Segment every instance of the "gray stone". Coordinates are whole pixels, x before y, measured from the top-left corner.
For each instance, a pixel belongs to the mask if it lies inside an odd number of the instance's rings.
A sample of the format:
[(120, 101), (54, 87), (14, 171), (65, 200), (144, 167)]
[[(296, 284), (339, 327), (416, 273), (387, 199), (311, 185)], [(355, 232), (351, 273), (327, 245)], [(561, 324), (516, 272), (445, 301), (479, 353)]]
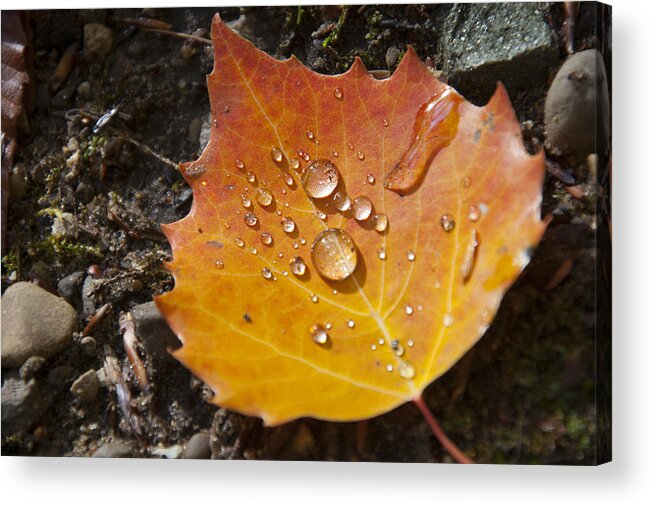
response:
[(99, 388), (99, 382), (95, 370), (90, 369), (75, 380), (70, 388), (71, 393), (80, 403), (87, 404), (91, 403), (96, 399)]
[(158, 358), (169, 358), (168, 347), (175, 348), (179, 347), (180, 343), (174, 333), (173, 333), (160, 313), (154, 302), (148, 302), (136, 306), (132, 309), (131, 313), (135, 331), (137, 337), (141, 341), (147, 352)]
[(108, 55), (112, 49), (113, 39), (112, 31), (101, 23), (89, 23), (84, 26), (84, 51), (94, 56), (102, 58)]
[(210, 459), (212, 453), (210, 445), (210, 435), (203, 433), (194, 434), (187, 443), (182, 453), (181, 458), (184, 459)]
[(546, 8), (544, 4), (528, 3), (470, 3), (453, 5), (444, 22), (439, 49), (443, 72), (448, 75), (448, 82), (466, 96), (484, 100), (492, 94), (498, 81), (502, 82), (510, 93), (540, 85), (546, 84), (549, 71), (558, 62), (558, 39), (546, 20)]
[(65, 349), (70, 343), (73, 332), (78, 328), (77, 313), (65, 300), (52, 294), (33, 284), (26, 282), (19, 282), (9, 287), (2, 296), (2, 311), (1, 328), (2, 332), (1, 355), (3, 367), (20, 367), (31, 356), (40, 356), (46, 359), (55, 355)]
[(57, 287), (59, 294), (69, 302), (73, 303), (80, 297), (80, 290), (85, 274), (81, 272), (75, 272), (62, 278), (58, 283)]
[(29, 183), (28, 174), (24, 164), (18, 163), (12, 167), (9, 178), (11, 199), (12, 198), (15, 202), (23, 198), (27, 191)]
[(109, 442), (111, 443), (106, 443), (99, 447), (92, 455), (93, 458), (126, 458), (131, 456), (131, 448), (127, 444), (120, 442)]
[(36, 424), (47, 409), (48, 406), (38, 388), (36, 381), (33, 379), (26, 383), (19, 379), (11, 377), (5, 380), (1, 390), (1, 419), (3, 436), (29, 431)]
[(591, 153), (601, 154), (608, 149), (610, 116), (607, 74), (601, 53), (595, 49), (590, 49), (569, 56), (557, 73), (548, 92), (545, 105), (545, 120), (547, 131), (547, 147), (556, 154), (584, 156)]
[(46, 360), (39, 356), (30, 356), (19, 369), (19, 377), (25, 382), (27, 382), (33, 378), (41, 371), (44, 364)]
[(99, 285), (100, 281), (93, 278), (92, 275), (87, 275), (83, 282), (81, 295), (82, 299), (82, 311), (84, 315), (89, 316), (95, 313), (97, 309), (97, 306), (94, 292), (95, 288)]
[(395, 46), (390, 46), (387, 50), (385, 57), (386, 63), (388, 69), (392, 69), (397, 63), (400, 55), (400, 50)]

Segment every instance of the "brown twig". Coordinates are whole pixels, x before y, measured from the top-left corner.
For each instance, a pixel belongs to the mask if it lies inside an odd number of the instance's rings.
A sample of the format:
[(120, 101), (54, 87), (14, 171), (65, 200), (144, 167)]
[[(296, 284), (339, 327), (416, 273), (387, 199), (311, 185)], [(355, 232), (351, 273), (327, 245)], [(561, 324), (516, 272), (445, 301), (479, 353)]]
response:
[(145, 367), (136, 350), (137, 339), (131, 313), (127, 313), (119, 318), (119, 327), (123, 337), (123, 345), (128, 358), (131, 363), (138, 382), (141, 388), (146, 395), (149, 391), (150, 385)]
[(90, 318), (88, 322), (84, 328), (82, 332), (82, 337), (86, 337), (90, 332), (104, 317), (108, 311), (113, 305), (109, 302), (98, 309)]
[(165, 34), (166, 35), (178, 37), (187, 39), (207, 45), (212, 45), (212, 40), (189, 34), (153, 28), (142, 28), (143, 31)]

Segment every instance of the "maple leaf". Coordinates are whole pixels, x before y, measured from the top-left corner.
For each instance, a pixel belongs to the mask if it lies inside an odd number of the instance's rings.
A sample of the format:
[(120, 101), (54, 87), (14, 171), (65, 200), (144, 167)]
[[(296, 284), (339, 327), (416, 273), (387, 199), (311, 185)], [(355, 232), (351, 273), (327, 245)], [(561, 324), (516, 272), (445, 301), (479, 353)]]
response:
[(185, 218), (164, 228), (173, 250), (173, 260), (166, 265), (175, 278), (175, 288), (155, 301), (183, 345), (173, 355), (215, 391), (214, 404), (263, 418), (268, 426), (305, 416), (340, 421), (368, 419), (419, 397), (425, 387), (449, 369), (486, 332), (505, 292), (526, 265), (546, 226), (539, 218), (544, 167), (543, 154), (527, 155), (509, 98), (501, 84), (488, 104), (477, 108), (432, 76), (410, 47), (392, 77), (376, 81), (358, 60), (343, 75), (329, 76), (312, 73), (295, 58), (276, 61), (233, 32), (216, 16), (211, 30), (216, 62), (208, 80), (212, 117), (211, 141), (198, 160), (180, 166), (194, 193), (193, 208)]

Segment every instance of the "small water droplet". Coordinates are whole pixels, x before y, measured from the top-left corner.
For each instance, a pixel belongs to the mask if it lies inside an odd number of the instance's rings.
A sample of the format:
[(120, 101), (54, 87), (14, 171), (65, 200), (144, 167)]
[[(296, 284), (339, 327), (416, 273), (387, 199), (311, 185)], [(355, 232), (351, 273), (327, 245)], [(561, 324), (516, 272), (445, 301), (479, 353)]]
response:
[(410, 364), (406, 362), (402, 362), (400, 365), (399, 370), (399, 376), (405, 379), (412, 379), (415, 375), (415, 368)]
[(292, 245), (292, 246), (294, 249), (298, 249), (299, 247), (299, 246), (298, 242), (294, 242)]
[(229, 228), (230, 230), (230, 224), (228, 222), (224, 222), (224, 228), (228, 230)]
[(306, 239), (302, 237), (299, 240), (299, 241), (301, 245), (305, 245), (306, 243)]
[(375, 178), (373, 174), (369, 173), (366, 177), (367, 182), (372, 185), (375, 183)]
[(436, 280), (434, 283), (434, 288), (437, 290), (439, 290), (441, 287), (442, 286), (440, 281)]
[(443, 230), (449, 233), (450, 232), (454, 229), (455, 225), (455, 221), (449, 215), (445, 214), (441, 217), (440, 222), (441, 226)]
[(311, 198), (325, 198), (331, 195), (337, 186), (339, 179), (339, 172), (335, 164), (326, 159), (318, 159), (309, 163), (302, 175), (301, 181), (306, 192)]
[(349, 328), (354, 328), (355, 326), (355, 322), (351, 319), (350, 318), (347, 322), (348, 329)]
[(314, 131), (308, 130), (306, 133), (306, 137), (310, 140), (314, 140), (315, 136), (313, 132)]
[(370, 215), (372, 211), (372, 204), (369, 198), (365, 196), (360, 196), (355, 198), (353, 202), (353, 215), (356, 220), (361, 221), (366, 220)]
[(270, 205), (273, 201), (273, 195), (269, 189), (263, 187), (258, 189), (256, 196), (256, 200), (261, 206), (266, 207)]
[(241, 202), (243, 207), (248, 209), (249, 208), (250, 208), (252, 203), (251, 201), (246, 195), (242, 194), (240, 195), (241, 199)]
[(312, 340), (316, 343), (320, 345), (324, 345), (328, 343), (329, 337), (328, 333), (326, 331), (321, 325), (316, 325), (312, 327), (311, 334)]
[(344, 212), (348, 210), (351, 206), (351, 200), (349, 195), (344, 191), (339, 191), (334, 195), (333, 200), (334, 205), (339, 211)]
[(337, 158), (339, 155), (337, 150), (335, 149), (333, 149), (332, 152), (333, 157)]
[(465, 188), (469, 188), (470, 187), (472, 183), (472, 179), (469, 177), (467, 176), (462, 179), (462, 183)]
[(448, 327), (449, 327), (453, 324), (454, 320), (453, 316), (450, 314), (445, 314), (443, 318), (443, 326), (447, 328)]
[(405, 354), (404, 353), (405, 351), (404, 347), (399, 340), (396, 339), (391, 342), (391, 347), (394, 352), (396, 356), (400, 357)]
[(387, 367), (386, 368), (387, 372), (392, 372), (393, 370), (393, 365), (389, 364), (385, 366)]
[(280, 149), (274, 146), (271, 150), (271, 157), (274, 162), (278, 164), (282, 163), (284, 155)]
[(418, 311), (422, 311), (423, 310), (423, 306), (422, 305), (418, 305), (417, 308)]
[(319, 299), (318, 300), (318, 296), (313, 294), (310, 298), (311, 302), (316, 303), (317, 303)]
[(388, 127), (390, 123), (388, 119), (384, 118), (386, 119), (383, 119), (383, 125), (384, 127)]
[(374, 351), (378, 348), (377, 347), (376, 344), (372, 344), (371, 346), (371, 350)]
[(247, 172), (245, 175), (246, 178), (249, 183), (255, 183), (256, 179), (256, 178), (255, 174), (251, 172)]
[(288, 271), (283, 270), (282, 272), (281, 272), (283, 276), (287, 277), (288, 275)]
[(319, 209), (316, 209), (316, 214), (318, 218), (325, 221), (326, 219), (327, 221), (327, 214)]
[(479, 203), (478, 206), (480, 211), (483, 216), (487, 215), (489, 210), (487, 205), (484, 203)]
[(409, 250), (407, 253), (407, 260), (411, 262), (415, 260), (416, 256), (415, 252), (413, 250)]
[(268, 232), (263, 232), (260, 237), (261, 242), (265, 245), (270, 245), (273, 243), (273, 239), (272, 235)]
[(291, 158), (290, 161), (290, 165), (294, 170), (298, 170), (300, 167), (300, 163), (298, 159), (296, 158)]
[(234, 241), (237, 247), (242, 248), (245, 246), (245, 242), (240, 238), (236, 238)]
[(235, 165), (239, 170), (243, 170), (245, 167), (245, 162), (242, 160), (238, 159), (235, 161)]
[(388, 218), (386, 214), (382, 213), (378, 213), (373, 216), (373, 222), (375, 230), (379, 232), (383, 232), (387, 229), (388, 223)]
[(273, 275), (270, 269), (266, 267), (263, 267), (261, 271), (263, 278), (270, 280), (273, 278)]
[(299, 276), (303, 276), (306, 272), (307, 267), (304, 261), (300, 256), (295, 256), (290, 262), (289, 267), (290, 265), (290, 270), (294, 275)]
[(405, 314), (408, 315), (412, 315), (413, 313), (413, 308), (412, 306), (407, 304), (405, 307)]
[(331, 330), (332, 328), (332, 324), (329, 322), (328, 321), (325, 325), (325, 329), (327, 330)]
[(379, 338), (378, 341), (378, 345), (384, 345), (385, 342), (383, 338)]
[(257, 248), (256, 248), (252, 246), (251, 246), (249, 250), (250, 250), (251, 254), (256, 255), (258, 254)]
[(363, 151), (359, 151), (356, 153), (356, 157), (360, 160), (364, 160), (365, 159), (365, 155)]
[(258, 221), (257, 217), (254, 213), (250, 212), (247, 212), (244, 217), (245, 222), (248, 226), (252, 227), (256, 225)]
[(475, 222), (480, 219), (480, 211), (477, 207), (473, 206), (470, 206), (468, 214), (468, 217), (470, 221)]
[(294, 180), (291, 174), (285, 174), (284, 180), (287, 186), (292, 187), (294, 184)]
[(344, 93), (343, 95), (343, 91), (341, 88), (337, 87), (334, 91), (333, 94), (336, 99), (341, 100), (343, 99)]
[(315, 239), (312, 245), (312, 260), (316, 269), (321, 276), (327, 279), (335, 281), (341, 281), (346, 279), (354, 272), (357, 265), (357, 249), (350, 235), (341, 229), (331, 228), (320, 233)]
[(277, 256), (278, 258), (282, 258), (284, 256), (283, 252), (278, 252)]
[(215, 261), (215, 267), (220, 270), (224, 268), (224, 261), (219, 259)]
[(284, 232), (288, 233), (292, 233), (295, 229), (295, 224), (294, 220), (290, 217), (283, 217), (281, 220), (281, 225)]
[(333, 295), (337, 296), (336, 295), (338, 294), (338, 290), (334, 289), (333, 290)]
[(377, 252), (378, 258), (381, 260), (385, 260), (387, 256), (386, 251), (387, 250), (383, 247), (382, 247), (377, 250)]
[(351, 141), (348, 145), (348, 147), (351, 151), (354, 150), (354, 145)]
[(414, 345), (414, 341), (411, 339), (410, 338), (407, 342), (408, 347), (413, 347)]

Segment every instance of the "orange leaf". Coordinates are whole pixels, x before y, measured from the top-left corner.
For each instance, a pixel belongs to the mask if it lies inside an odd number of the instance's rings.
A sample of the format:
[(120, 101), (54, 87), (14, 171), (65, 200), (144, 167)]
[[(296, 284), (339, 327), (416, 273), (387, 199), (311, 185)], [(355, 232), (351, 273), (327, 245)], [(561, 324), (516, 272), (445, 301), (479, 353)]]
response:
[[(437, 138), (418, 149), (435, 150), (405, 197), (384, 188), (385, 177), (401, 163), (418, 137), (416, 117), (421, 106), (435, 97), (457, 92), (437, 81), (410, 48), (392, 77), (381, 81), (371, 77), (358, 58), (350, 70), (339, 76), (317, 75), (295, 59), (278, 62), (232, 32), (216, 16), (212, 28), (216, 67), (208, 79), (213, 121), (210, 143), (198, 160), (180, 167), (194, 192), (193, 210), (183, 220), (165, 227), (175, 258), (167, 265), (176, 280), (174, 290), (157, 298), (156, 303), (184, 345), (173, 355), (215, 390), (215, 404), (262, 418), (270, 426), (304, 416), (341, 421), (373, 417), (419, 396), (425, 387), (451, 367), (485, 332), (505, 292), (529, 261), (530, 250), (538, 244), (546, 226), (539, 216), (544, 165), (542, 153), (531, 157), (525, 151), (517, 119), (501, 84), (487, 106), (479, 108), (462, 99), (445, 113), (458, 114), (456, 120), (444, 120), (443, 137), (453, 130), (451, 140)], [(372, 216), (358, 222), (351, 210), (339, 211), (332, 198), (310, 198), (300, 180), (308, 160), (320, 160), (316, 186), (306, 177), (308, 187), (317, 197), (332, 190), (325, 175), (338, 176), (337, 192), (369, 197), (375, 212), (387, 215), (388, 228), (377, 232)], [(333, 255), (312, 258), (312, 242), (329, 227), (345, 231), (353, 241), (319, 241)], [(283, 230), (282, 219), (292, 219), (294, 231)], [(347, 274), (354, 272), (341, 282), (325, 279)]]

